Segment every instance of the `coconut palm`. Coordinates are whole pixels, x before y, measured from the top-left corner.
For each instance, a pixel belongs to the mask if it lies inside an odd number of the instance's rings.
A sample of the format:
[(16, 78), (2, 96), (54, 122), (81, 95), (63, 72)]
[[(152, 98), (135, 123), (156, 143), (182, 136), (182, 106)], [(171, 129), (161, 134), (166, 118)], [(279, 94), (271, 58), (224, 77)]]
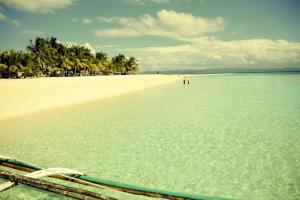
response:
[(102, 62), (103, 61), (107, 61), (108, 59), (107, 54), (103, 52), (97, 52), (95, 55), (95, 56), (98, 60)]
[(125, 73), (126, 75), (131, 74), (135, 74), (138, 70), (138, 66), (137, 61), (134, 57), (130, 57), (127, 61), (126, 59), (125, 69)]
[(46, 39), (38, 37), (34, 40), (30, 40), (29, 44), (26, 48), (28, 52), (16, 51), (13, 50), (9, 51), (0, 52), (0, 78), (7, 78), (25, 76), (23, 77), (34, 76), (41, 76), (39, 75), (48, 76), (55, 75), (68, 76), (70, 71), (73, 71), (73, 75), (84, 74), (84, 75), (107, 74), (133, 74), (137, 72), (138, 66), (136, 59), (131, 56), (128, 60), (122, 53), (109, 60), (105, 52), (97, 52), (94, 56), (90, 50), (85, 47), (77, 45), (69, 46), (59, 43), (56, 38), (52, 37)]
[(100, 71), (99, 66), (97, 63), (90, 63), (89, 66), (89, 75), (96, 75), (96, 73), (98, 73)]
[(76, 59), (72, 60), (74, 72), (74, 73), (76, 76), (78, 72), (80, 73), (88, 68), (87, 60), (83, 59), (83, 60), (78, 59), (80, 58), (74, 58)]
[(54, 47), (55, 52), (55, 56), (54, 54), (53, 56), (55, 60), (56, 69), (60, 69), (61, 71), (61, 76), (69, 75), (69, 72), (74, 64), (70, 59), (70, 57), (69, 53), (68, 48), (66, 45), (54, 42), (57, 40), (55, 38), (51, 38), (52, 44), (55, 48)]
[(72, 46), (70, 49), (70, 54), (71, 60), (73, 63), (73, 70), (75, 75), (79, 72), (88, 70), (89, 65), (88, 67), (89, 60), (93, 58), (93, 56), (90, 52), (90, 50), (84, 47), (78, 46)]
[(11, 76), (17, 77), (17, 74), (18, 70), (23, 68), (22, 63), (21, 65), (21, 60), (22, 52), (18, 51), (11, 50), (9, 51), (5, 51), (1, 59), (2, 64), (5, 64), (7, 66), (6, 71), (7, 69), (6, 73), (8, 74), (8, 78), (11, 78)]
[(5, 74), (7, 70), (7, 65), (5, 63), (5, 53), (7, 52), (0, 52), (0, 78), (4, 78), (6, 77)]
[(33, 70), (35, 65), (33, 61), (33, 55), (30, 53), (25, 52), (21, 52), (21, 59), (20, 61), (22, 66), (23, 66), (21, 70), (20, 71), (25, 78), (28, 77), (32, 76), (34, 75)]
[(58, 55), (57, 61), (57, 65), (56, 69), (60, 69), (61, 71), (61, 76), (64, 76), (65, 74), (69, 74), (68, 73), (72, 68), (72, 67), (74, 64), (67, 56), (63, 55)]
[(16, 78), (18, 77), (17, 73), (18, 71), (18, 67), (16, 65), (13, 65), (9, 66), (9, 78), (13, 77)]
[(121, 74), (125, 74), (125, 72), (126, 58), (123, 54), (119, 54), (119, 55), (112, 58), (112, 62), (115, 66), (116, 70), (116, 72)]
[(89, 59), (82, 59), (81, 62), (81, 66), (80, 64), (81, 70), (81, 75), (88, 75), (90, 68), (90, 64), (89, 66), (90, 62), (89, 64)]
[(24, 73), (24, 78), (30, 77), (33, 76), (33, 72), (32, 68), (25, 66), (27, 67), (23, 67), (22, 69), (23, 75)]
[(59, 48), (61, 44), (60, 45), (57, 41), (57, 38), (51, 37), (52, 38), (47, 38), (46, 42), (51, 48), (58, 49)]
[(33, 55), (34, 67), (34, 73), (38, 76), (39, 76), (41, 72), (44, 73), (45, 73), (47, 69), (46, 66), (46, 45), (46, 40), (42, 38), (38, 37), (37, 37), (34, 42), (31, 40), (30, 39), (30, 44), (25, 48)]
[(1, 63), (0, 64), (0, 78), (1, 78), (5, 77), (5, 73), (7, 69), (7, 66), (5, 64)]

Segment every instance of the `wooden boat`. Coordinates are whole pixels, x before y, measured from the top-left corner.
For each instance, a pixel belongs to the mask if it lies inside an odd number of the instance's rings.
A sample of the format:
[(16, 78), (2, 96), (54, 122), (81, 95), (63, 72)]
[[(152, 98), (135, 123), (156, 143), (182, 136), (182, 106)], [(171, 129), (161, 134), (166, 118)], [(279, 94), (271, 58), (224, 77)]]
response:
[(4, 189), (8, 189), (14, 186), (18, 183), (29, 185), (35, 187), (52, 192), (78, 199), (107, 199), (111, 200), (116, 198), (114, 198), (88, 191), (72, 187), (56, 184), (39, 179), (40, 177), (47, 176), (54, 178), (89, 186), (110, 189), (127, 193), (152, 197), (176, 200), (183, 200), (187, 199), (200, 200), (225, 200), (226, 198), (211, 197), (199, 195), (181, 193), (148, 188), (135, 185), (128, 184), (102, 179), (93, 177), (85, 175), (82, 173), (75, 170), (63, 168), (57, 168), (43, 169), (28, 163), (6, 157), (0, 156), (0, 165), (11, 168), (32, 173), (23, 176), (12, 173), (8, 171), (0, 170), (0, 178), (8, 179), (10, 182), (4, 185), (0, 186), (0, 192)]

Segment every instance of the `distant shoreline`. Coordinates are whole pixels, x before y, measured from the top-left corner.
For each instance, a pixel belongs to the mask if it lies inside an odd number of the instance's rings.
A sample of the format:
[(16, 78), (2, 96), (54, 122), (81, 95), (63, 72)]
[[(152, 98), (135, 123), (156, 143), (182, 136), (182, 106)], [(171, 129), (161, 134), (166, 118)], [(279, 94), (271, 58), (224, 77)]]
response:
[[(218, 69), (211, 69), (209, 70), (172, 70), (160, 71), (160, 74), (171, 75), (176, 75), (195, 74), (225, 74), (244, 73), (300, 73), (300, 69), (295, 69), (277, 70), (268, 70), (270, 71), (262, 70), (256, 70), (241, 71), (234, 69), (224, 69), (224, 71), (222, 71)], [(153, 74), (156, 72), (152, 71), (147, 71), (143, 72), (138, 73), (140, 74)]]
[(29, 114), (43, 110), (79, 104), (91, 101), (103, 99), (115, 96), (129, 93), (160, 85), (174, 81), (179, 80), (180, 76), (174, 75), (131, 75), (127, 76), (117, 75), (112, 76), (96, 76), (74, 77), (51, 77), (22, 79), (0, 79), (1, 102), (0, 107), (0, 120), (6, 119)]

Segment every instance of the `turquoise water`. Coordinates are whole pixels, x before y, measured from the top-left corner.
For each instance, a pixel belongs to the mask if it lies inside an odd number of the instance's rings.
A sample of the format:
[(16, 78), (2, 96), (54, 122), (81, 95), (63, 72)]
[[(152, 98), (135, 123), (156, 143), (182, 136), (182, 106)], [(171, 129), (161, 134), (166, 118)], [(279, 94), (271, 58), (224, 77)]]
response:
[[(300, 199), (300, 74), (228, 74), (226, 75), (197, 76), (190, 79), (191, 85), (185, 86), (179, 81), (131, 94), (76, 106), (51, 110), (13, 119), (0, 121), (0, 154), (17, 158), (45, 167), (66, 167), (78, 169), (92, 176), (148, 187), (181, 192), (241, 199)], [(4, 198), (34, 199), (61, 198), (61, 196), (30, 189), (25, 186), (19, 186), (0, 194)], [(138, 197), (116, 193), (103, 192), (122, 199), (147, 199), (144, 197)]]

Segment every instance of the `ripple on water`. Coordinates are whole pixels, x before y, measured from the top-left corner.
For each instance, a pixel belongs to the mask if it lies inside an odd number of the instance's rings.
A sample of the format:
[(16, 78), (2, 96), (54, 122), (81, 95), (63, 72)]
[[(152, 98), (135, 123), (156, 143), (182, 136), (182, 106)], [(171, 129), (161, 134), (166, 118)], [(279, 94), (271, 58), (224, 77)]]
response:
[[(28, 161), (41, 166), (59, 166), (75, 168), (90, 175), (112, 180), (154, 188), (207, 195), (245, 199), (300, 199), (300, 75), (264, 75), (256, 74), (247, 76), (239, 75), (232, 75), (201, 77), (192, 77), (190, 86), (184, 87), (180, 84), (174, 83), (123, 96), (83, 105), (49, 111), (5, 121), (0, 121), (0, 153)], [(63, 198), (60, 196), (29, 189), (25, 185), (0, 194), (0, 198), (35, 199)], [(121, 199), (144, 199), (144, 197), (136, 197), (115, 193), (105, 192)]]

